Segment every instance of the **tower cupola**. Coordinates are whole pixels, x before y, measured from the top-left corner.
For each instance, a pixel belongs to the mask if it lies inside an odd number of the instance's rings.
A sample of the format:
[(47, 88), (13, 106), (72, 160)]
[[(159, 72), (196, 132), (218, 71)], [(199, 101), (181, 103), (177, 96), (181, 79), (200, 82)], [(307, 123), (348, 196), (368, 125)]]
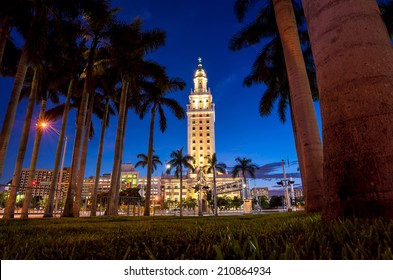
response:
[(193, 82), (194, 80), (194, 93), (206, 93), (207, 91), (207, 82), (208, 80), (205, 72), (203, 68), (202, 67), (202, 60), (199, 56), (198, 61), (199, 62), (197, 70), (195, 72)]

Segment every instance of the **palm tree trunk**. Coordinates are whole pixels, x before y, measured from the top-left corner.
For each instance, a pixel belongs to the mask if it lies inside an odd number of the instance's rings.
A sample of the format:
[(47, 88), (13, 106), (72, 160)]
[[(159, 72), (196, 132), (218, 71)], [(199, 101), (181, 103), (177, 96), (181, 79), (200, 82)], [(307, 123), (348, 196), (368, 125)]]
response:
[(117, 129), (115, 144), (114, 162), (112, 170), (111, 183), (109, 194), (109, 198), (107, 212), (108, 215), (118, 215), (117, 210), (118, 208), (116, 204), (116, 196), (119, 195), (118, 191), (119, 179), (118, 181), (119, 172), (119, 168), (121, 168), (121, 161), (120, 163), (121, 155), (121, 147), (122, 137), (124, 133), (124, 126), (126, 107), (129, 85), (128, 81), (123, 80), (122, 83), (123, 84), (120, 101), (119, 110)]
[(1, 179), (4, 166), (5, 158), (12, 129), (15, 117), (20, 95), (22, 89), (26, 74), (28, 66), (28, 58), (27, 49), (28, 48), (24, 47), (19, 61), (17, 70), (11, 95), (7, 108), (4, 119), (0, 136), (0, 177)]
[[(145, 203), (144, 216), (150, 216), (150, 205), (151, 187), (152, 167), (153, 144), (154, 130), (154, 125), (156, 110), (156, 106), (154, 105), (152, 109), (152, 114), (151, 118), (149, 135), (148, 152), (147, 176), (147, 185), (146, 190)], [(180, 214), (182, 210), (183, 209), (180, 209)], [(180, 200), (180, 205), (182, 205), (181, 202)], [(180, 194), (180, 199), (181, 197), (181, 192)]]
[(80, 217), (80, 208), (82, 197), (83, 183), (86, 164), (88, 147), (90, 135), (91, 122), (94, 106), (94, 95), (93, 91), (90, 95), (89, 106), (86, 118), (84, 137), (82, 147), (82, 153), (80, 161), (78, 174), (77, 179), (77, 184), (74, 204), (73, 207), (73, 217)]
[(102, 124), (100, 138), (98, 153), (97, 162), (96, 166), (95, 181), (92, 196), (92, 203), (91, 212), (90, 216), (96, 216), (97, 206), (97, 197), (99, 180), (101, 168), (102, 158), (102, 153), (103, 149), (105, 132), (106, 128), (107, 119), (109, 108), (109, 101), (107, 97), (106, 102), (104, 116), (103, 115)]
[(218, 216), (217, 201), (217, 196), (216, 179), (216, 171), (214, 167), (213, 168), (213, 196), (214, 194), (213, 200), (214, 206), (215, 216)]
[[(36, 165), (38, 159), (38, 155), (42, 136), (43, 131), (42, 127), (38, 126), (37, 125), (37, 130), (35, 139), (33, 149), (30, 165), (28, 181), (27, 186), (25, 193), (25, 196), (22, 208), (21, 217), (22, 219), (26, 219), (28, 218), (28, 214), (30, 202), (30, 199), (32, 191), (33, 183), (35, 175)], [(42, 121), (44, 119), (46, 107), (46, 100), (42, 98), (41, 105), (40, 113), (39, 115), (38, 122)]]
[(62, 118), (62, 124), (59, 137), (58, 142), (55, 159), (53, 174), (50, 190), (47, 203), (45, 207), (44, 213), (44, 217), (53, 217), (53, 206), (56, 187), (59, 186), (58, 191), (61, 191), (63, 178), (62, 179), (62, 175), (59, 179), (58, 176), (60, 165), (61, 156), (64, 144), (66, 126), (68, 118), (68, 114), (70, 106), (70, 102), (72, 94), (72, 90), (74, 81), (74, 79), (72, 79), (69, 84), (67, 95), (65, 103), (64, 110)]
[(14, 218), (14, 213), (17, 193), (19, 185), (20, 177), (22, 169), (26, 151), (29, 135), (32, 118), (34, 110), (34, 106), (36, 98), (38, 85), (37, 69), (35, 67), (29, 100), (28, 105), (26, 111), (26, 115), (22, 135), (20, 141), (15, 168), (11, 185), (11, 190), (8, 198), (7, 203), (3, 217), (5, 219)]
[(317, 1), (303, 0), (316, 67), (321, 108), (324, 149), (324, 192), (326, 203), (323, 210), (323, 219), (330, 220), (342, 217), (393, 218), (393, 195), (392, 182), (393, 166), (392, 162), (393, 156), (392, 142), (393, 104), (392, 92), (393, 82), (393, 51), (391, 41), (377, 5), (375, 1), (365, 0), (331, 1), (323, 0)]
[(182, 167), (182, 163), (179, 168), (180, 170), (180, 212), (180, 216), (183, 216), (183, 182)]
[(292, 127), (294, 138), (296, 150), (297, 151), (298, 163), (300, 172), (300, 176), (303, 182), (303, 177), (307, 175), (305, 175), (306, 170), (303, 164), (303, 154), (302, 147), (300, 144), (299, 138), (299, 134), (296, 128), (296, 124), (294, 120), (294, 117), (291, 103), (289, 97), (290, 107), (291, 119)]
[(81, 145), (85, 123), (89, 95), (92, 87), (93, 67), (95, 49), (99, 40), (95, 37), (90, 48), (84, 85), (81, 102), (78, 113), (76, 133), (75, 136), (73, 153), (70, 177), (68, 187), (66, 200), (62, 216), (65, 217), (73, 217), (73, 203), (75, 194), (78, 166), (81, 150)]
[(118, 182), (116, 191), (117, 195), (115, 197), (115, 205), (119, 205), (119, 195), (121, 183), (122, 183), (121, 178), (121, 172), (122, 160), (123, 156), (124, 144), (126, 129), (126, 125), (128, 113), (128, 109), (126, 105), (126, 109), (124, 115), (123, 129), (123, 133), (121, 136), (121, 141), (120, 139), (121, 146), (120, 151), (119, 166), (117, 178), (117, 182)]
[(298, 130), (301, 149), (303, 152), (302, 157), (305, 170), (303, 186), (305, 196), (306, 212), (317, 212), (322, 210), (322, 194), (323, 162), (322, 145), (317, 124), (315, 110), (312, 99), (310, 87), (300, 44), (292, 3), (290, 0), (274, 0), (273, 3), (278, 28), (283, 48), (288, 77), (293, 113), (295, 119), (296, 129)]

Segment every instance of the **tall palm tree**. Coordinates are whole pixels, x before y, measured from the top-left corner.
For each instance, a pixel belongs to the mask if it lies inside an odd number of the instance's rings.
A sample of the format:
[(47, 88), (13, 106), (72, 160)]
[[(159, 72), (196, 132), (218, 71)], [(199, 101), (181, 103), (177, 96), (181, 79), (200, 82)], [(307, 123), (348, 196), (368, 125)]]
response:
[(109, 125), (109, 113), (113, 115), (115, 113), (109, 103), (110, 98), (115, 98), (116, 94), (116, 85), (119, 80), (116, 74), (113, 70), (109, 68), (104, 73), (102, 77), (97, 81), (97, 85), (102, 91), (105, 97), (105, 108), (103, 116), (101, 122), (101, 131), (98, 152), (96, 167), (95, 179), (94, 186), (92, 194), (91, 216), (96, 216), (97, 203), (98, 195), (98, 191), (99, 179), (101, 170), (102, 154), (104, 146), (104, 138), (107, 126)]
[[(148, 156), (145, 154), (141, 154), (143, 153), (139, 154), (138, 153), (137, 157), (142, 160), (139, 160), (135, 165), (135, 167), (141, 166), (144, 168), (147, 164), (148, 166)], [(157, 164), (163, 165), (159, 158), (159, 156), (153, 154), (152, 159), (152, 174), (156, 169), (157, 171)]]
[[(303, 170), (302, 179), (305, 194), (306, 206), (306, 210), (310, 212), (316, 212), (321, 210), (322, 206), (322, 174), (323, 161), (322, 146), (315, 111), (312, 100), (310, 85), (302, 52), (296, 20), (293, 5), (294, 2), (289, 0), (270, 0), (264, 1), (264, 5), (260, 10), (257, 20), (263, 23), (266, 18), (271, 20), (273, 14), (276, 22), (270, 22), (269, 25), (276, 24), (283, 50), (290, 91), (291, 108), (293, 112), (295, 127), (298, 133), (295, 137), (299, 143), (297, 152), (302, 163)], [(237, 0), (235, 4), (235, 10), (239, 20), (242, 20), (250, 7), (250, 5), (257, 1)], [(258, 38), (271, 36), (271, 32), (267, 31)]]
[(248, 174), (252, 177), (250, 178), (255, 178), (255, 170), (258, 168), (257, 165), (253, 164), (251, 159), (248, 159), (244, 157), (242, 158), (238, 157), (234, 160), (238, 163), (233, 167), (232, 173), (232, 177), (234, 178), (241, 175), (243, 178), (243, 183), (246, 184), (246, 175)]
[(79, 44), (77, 44), (80, 34), (80, 27), (75, 21), (63, 21), (55, 35), (50, 37), (52, 49), (56, 50), (55, 55), (55, 60), (54, 64), (58, 70), (55, 74), (53, 80), (57, 79), (61, 80), (57, 83), (55, 83), (53, 90), (66, 93), (66, 98), (64, 106), (57, 106), (46, 112), (46, 117), (51, 121), (56, 119), (62, 117), (61, 127), (56, 152), (52, 179), (49, 193), (47, 203), (45, 207), (44, 217), (53, 217), (54, 198), (57, 187), (59, 186), (57, 196), (59, 199), (59, 192), (62, 192), (63, 184), (62, 169), (60, 172), (61, 176), (58, 178), (61, 156), (66, 136), (65, 134), (69, 111), (71, 107), (71, 99), (75, 97), (77, 90), (77, 86), (82, 83), (77, 78), (78, 73), (82, 72), (84, 66), (81, 62), (83, 61), (83, 54), (86, 49), (84, 46), (83, 41)]
[(45, 126), (42, 125), (45, 120), (45, 116), (46, 104), (47, 102), (46, 97), (42, 97), (41, 106), (39, 115), (38, 119), (36, 135), (35, 139), (30, 163), (29, 174), (27, 185), (25, 192), (25, 197), (22, 208), (21, 216), (22, 220), (28, 218), (29, 213), (30, 199), (32, 191), (34, 178), (35, 178), (36, 162), (37, 164), (39, 150), (42, 136)]
[(322, 0), (318, 1), (302, 0), (309, 29), (309, 33), (316, 66), (320, 99), (324, 148), (324, 198), (326, 202), (323, 211), (323, 219), (329, 220), (345, 217), (375, 217), (393, 218), (393, 194), (391, 186), (391, 176), (393, 172), (391, 161), (393, 157), (392, 143), (393, 103), (391, 87), (393, 83), (393, 62), (392, 43), (376, 2), (365, 0), (351, 1), (334, 1)]
[(19, 100), (29, 63), (31, 59), (40, 60), (45, 52), (47, 41), (48, 30), (52, 29), (56, 27), (56, 22), (61, 19), (66, 17), (71, 18), (77, 16), (78, 0), (66, 1), (35, 1), (18, 1), (17, 4), (19, 5), (18, 12), (23, 10), (22, 17), (18, 17), (22, 22), (18, 25), (19, 31), (25, 39), (18, 65), (16, 73), (13, 87), (0, 134), (0, 178), (2, 174), (5, 158)]
[(216, 154), (215, 152), (212, 156), (206, 156), (207, 161), (208, 165), (204, 167), (207, 171), (207, 173), (213, 173), (213, 196), (214, 210), (215, 216), (218, 216), (217, 197), (216, 175), (216, 171), (223, 173), (225, 173), (225, 168), (227, 167), (225, 163), (218, 163), (218, 162)]
[(37, 70), (35, 70), (33, 76), (32, 84), (29, 99), (28, 105), (26, 111), (26, 115), (23, 129), (18, 151), (17, 158), (15, 166), (12, 180), (11, 184), (11, 188), (4, 213), (3, 218), (4, 219), (14, 218), (14, 214), (16, 198), (24, 159), (26, 151), (29, 134), (33, 115), (37, 92), (38, 87)]
[(105, 40), (108, 40), (109, 33), (114, 21), (114, 15), (117, 11), (117, 9), (110, 9), (106, 0), (99, 0), (94, 2), (93, 7), (85, 9), (83, 14), (85, 22), (84, 29), (85, 35), (91, 37), (91, 43), (89, 48), (85, 74), (83, 91), (80, 106), (78, 113), (74, 145), (74, 150), (72, 160), (71, 171), (64, 210), (62, 216), (67, 217), (73, 217), (75, 212), (79, 210), (74, 209), (74, 200), (76, 189), (77, 172), (78, 170), (81, 153), (82, 141), (85, 124), (85, 120), (87, 112), (87, 107), (89, 96), (94, 89), (92, 84), (93, 76), (93, 69), (96, 55), (96, 49), (100, 43), (105, 43)]
[[(110, 55), (110, 60), (113, 67), (118, 73), (121, 79), (121, 90), (120, 99), (118, 107), (119, 109), (117, 130), (116, 135), (114, 161), (111, 180), (110, 197), (107, 210), (107, 214), (112, 215), (117, 215), (117, 205), (116, 201), (118, 200), (120, 183), (119, 182), (120, 175), (122, 154), (123, 150), (128, 108), (138, 108), (140, 101), (141, 84), (149, 77), (158, 70), (162, 73), (162, 68), (155, 63), (145, 60), (144, 56), (148, 53), (165, 44), (166, 33), (160, 30), (142, 31), (142, 22), (138, 17), (127, 26), (121, 25), (115, 25), (113, 35), (111, 38)], [(117, 55), (122, 52), (122, 56)]]
[(156, 113), (159, 112), (160, 131), (165, 132), (167, 125), (167, 121), (164, 112), (164, 107), (168, 107), (175, 115), (179, 119), (183, 119), (185, 116), (185, 111), (176, 100), (165, 96), (172, 91), (181, 90), (185, 87), (185, 83), (179, 79), (169, 79), (164, 77), (151, 84), (152, 85), (143, 99), (140, 114), (140, 118), (143, 118), (149, 110), (151, 114), (148, 148), (148, 158), (147, 177), (146, 202), (144, 216), (150, 216), (150, 207), (151, 181), (152, 171), (153, 149), (154, 127)]
[[(182, 216), (183, 210), (183, 206), (182, 202), (183, 198), (182, 192), (183, 194), (183, 168), (188, 168), (186, 169), (194, 170), (193, 162), (195, 162), (195, 160), (193, 156), (183, 154), (183, 146), (181, 149), (173, 151), (170, 155), (171, 159), (168, 163), (169, 164), (169, 168), (167, 169), (167, 173), (170, 173), (172, 169), (175, 169), (175, 176), (180, 179), (180, 216)], [(147, 207), (150, 206), (146, 204), (145, 209), (145, 216), (149, 216), (148, 215), (150, 211)], [(146, 215), (146, 207), (148, 212)]]

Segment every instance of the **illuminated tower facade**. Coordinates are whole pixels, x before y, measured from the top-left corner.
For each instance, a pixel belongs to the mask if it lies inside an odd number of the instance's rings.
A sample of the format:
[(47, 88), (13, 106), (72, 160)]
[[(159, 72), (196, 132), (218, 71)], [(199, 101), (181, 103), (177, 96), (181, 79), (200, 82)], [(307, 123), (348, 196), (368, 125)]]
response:
[(187, 106), (188, 127), (187, 131), (188, 147), (188, 154), (194, 157), (196, 161), (196, 165), (201, 167), (207, 164), (206, 156), (211, 156), (215, 151), (215, 130), (214, 126), (215, 118), (215, 109), (214, 104), (212, 101), (212, 95), (210, 90), (207, 86), (208, 78), (202, 66), (202, 59), (198, 58), (199, 63), (197, 69), (195, 72), (193, 81), (194, 83), (194, 89), (191, 89)]

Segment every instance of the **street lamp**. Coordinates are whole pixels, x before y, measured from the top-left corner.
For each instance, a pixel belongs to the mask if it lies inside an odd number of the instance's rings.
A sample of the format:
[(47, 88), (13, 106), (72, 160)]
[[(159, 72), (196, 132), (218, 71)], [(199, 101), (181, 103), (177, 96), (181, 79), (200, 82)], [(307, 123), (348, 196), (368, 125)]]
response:
[[(57, 182), (55, 191), (56, 193), (56, 197), (55, 208), (53, 209), (57, 210), (59, 200), (60, 192), (61, 191), (62, 191), (63, 178), (63, 174), (65, 155), (67, 146), (68, 138), (67, 134), (64, 138), (64, 144), (61, 161), (60, 175)], [(44, 120), (39, 123), (37, 123), (37, 126), (44, 130), (49, 129), (55, 132), (59, 137), (60, 135), (60, 131), (53, 127), (50, 123), (50, 122)], [(59, 152), (57, 150), (56, 154)]]

